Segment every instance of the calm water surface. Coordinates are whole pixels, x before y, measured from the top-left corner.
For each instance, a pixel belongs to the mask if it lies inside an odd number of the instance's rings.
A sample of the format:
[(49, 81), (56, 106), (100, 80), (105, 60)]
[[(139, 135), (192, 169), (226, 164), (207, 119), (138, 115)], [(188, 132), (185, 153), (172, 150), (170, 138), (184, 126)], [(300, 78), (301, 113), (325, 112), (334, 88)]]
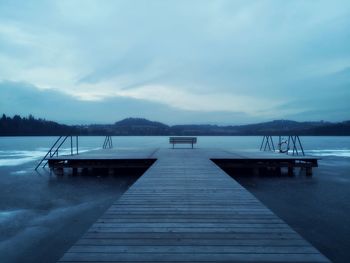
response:
[[(2, 191), (0, 193), (0, 262), (55, 262), (86, 230), (105, 210), (117, 198), (138, 178), (122, 175), (118, 177), (57, 177), (46, 172), (35, 173), (33, 169), (39, 160), (44, 156), (57, 137), (0, 137), (0, 183)], [(304, 237), (335, 262), (350, 262), (348, 247), (350, 243), (350, 224), (346, 223), (350, 217), (350, 137), (301, 137), (306, 153), (311, 154), (322, 158), (312, 178), (299, 175), (292, 178), (286, 177), (245, 177), (236, 179)], [(256, 150), (260, 147), (261, 137), (198, 137), (198, 148), (215, 148)], [(113, 137), (113, 143), (116, 148), (144, 148), (169, 147), (168, 137)], [(102, 146), (105, 137), (80, 137), (80, 152), (97, 149)], [(69, 145), (65, 145), (60, 153), (70, 153)]]

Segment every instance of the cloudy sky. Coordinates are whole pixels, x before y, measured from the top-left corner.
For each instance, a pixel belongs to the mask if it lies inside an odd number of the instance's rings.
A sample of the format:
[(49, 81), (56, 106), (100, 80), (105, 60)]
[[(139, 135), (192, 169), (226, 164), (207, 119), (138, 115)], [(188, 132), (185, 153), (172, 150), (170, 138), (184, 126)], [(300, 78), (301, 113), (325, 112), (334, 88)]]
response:
[(162, 0), (94, 1), (84, 0), (30, 1), (0, 0), (0, 113), (25, 115), (29, 114), (66, 123), (109, 123), (128, 117), (143, 117), (171, 124), (180, 123), (203, 123), (236, 124), (257, 122), (277, 119), (342, 121), (350, 118), (350, 4), (349, 0), (339, 1), (267, 1), (263, 0), (253, 1), (212, 1)]

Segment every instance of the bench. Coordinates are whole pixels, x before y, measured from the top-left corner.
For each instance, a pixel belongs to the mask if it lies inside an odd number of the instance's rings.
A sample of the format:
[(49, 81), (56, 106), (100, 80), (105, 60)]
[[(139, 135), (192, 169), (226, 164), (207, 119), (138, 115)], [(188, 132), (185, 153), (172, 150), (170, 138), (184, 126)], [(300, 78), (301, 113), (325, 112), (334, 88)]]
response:
[(196, 142), (197, 144), (197, 137), (170, 137), (169, 139), (169, 143), (172, 144), (173, 144), (173, 150), (175, 146), (175, 144), (191, 144), (192, 146), (192, 150), (193, 148), (193, 146)]

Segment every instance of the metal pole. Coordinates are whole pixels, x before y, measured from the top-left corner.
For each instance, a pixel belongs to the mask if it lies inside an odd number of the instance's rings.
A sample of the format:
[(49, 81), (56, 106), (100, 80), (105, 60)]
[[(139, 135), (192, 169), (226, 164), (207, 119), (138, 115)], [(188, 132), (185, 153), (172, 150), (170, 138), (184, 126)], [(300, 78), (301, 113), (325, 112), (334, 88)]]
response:
[(297, 143), (297, 136), (295, 136), (294, 141), (295, 139), (296, 153), (298, 156), (299, 154)]
[(288, 136), (288, 140), (287, 149), (287, 156), (289, 154), (290, 144), (290, 137), (292, 136)]
[(271, 135), (270, 138), (273, 151), (275, 152), (275, 149), (273, 139)]
[(265, 140), (265, 136), (263, 136), (263, 139), (260, 147), (260, 151), (262, 151), (264, 142)]
[(281, 146), (281, 136), (279, 136), (279, 152), (281, 152), (282, 151)]
[(71, 155), (73, 155), (73, 140), (72, 136), (70, 136), (71, 146)]
[(268, 145), (269, 147), (268, 137), (269, 136), (266, 136), (266, 140), (264, 150), (265, 152)]
[(297, 136), (297, 138), (299, 142), (299, 143), (303, 156), (305, 155), (303, 147), (300, 140), (299, 136)]
[(77, 156), (79, 154), (78, 145), (78, 136), (76, 136), (76, 150)]
[(292, 136), (293, 148), (293, 156), (295, 152), (297, 156), (298, 154), (298, 152), (296, 142), (296, 136)]

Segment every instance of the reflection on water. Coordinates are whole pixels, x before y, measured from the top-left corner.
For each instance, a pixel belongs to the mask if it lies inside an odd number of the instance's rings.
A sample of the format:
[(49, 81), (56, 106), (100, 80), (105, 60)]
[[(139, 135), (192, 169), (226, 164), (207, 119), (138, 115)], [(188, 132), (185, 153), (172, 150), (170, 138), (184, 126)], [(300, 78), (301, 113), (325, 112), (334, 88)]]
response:
[(0, 150), (0, 166), (15, 166), (23, 164), (29, 162), (37, 160), (43, 157), (45, 153), (41, 151), (14, 151), (10, 150), (6, 151), (2, 150), (1, 152)]
[(308, 155), (321, 156), (327, 156), (344, 157), (350, 157), (350, 149), (324, 149), (322, 150), (307, 150), (306, 153)]
[(23, 165), (0, 167), (0, 184), (2, 188), (0, 195), (0, 248), (1, 262), (56, 262), (59, 258), (103, 213), (141, 174), (136, 172), (129, 174), (118, 174), (118, 176), (68, 176), (58, 177), (49, 173), (45, 170), (41, 170), (39, 174), (33, 171), (34, 162), (30, 162)]
[[(39, 148), (35, 150), (1, 150), (0, 153), (0, 166), (15, 166), (24, 164), (30, 162), (39, 160), (45, 156), (49, 149), (50, 148)], [(60, 148), (59, 153), (61, 155), (67, 155), (71, 153), (71, 149), (69, 148)], [(98, 148), (87, 147), (83, 147), (79, 150), (80, 154), (88, 151), (100, 149)]]

